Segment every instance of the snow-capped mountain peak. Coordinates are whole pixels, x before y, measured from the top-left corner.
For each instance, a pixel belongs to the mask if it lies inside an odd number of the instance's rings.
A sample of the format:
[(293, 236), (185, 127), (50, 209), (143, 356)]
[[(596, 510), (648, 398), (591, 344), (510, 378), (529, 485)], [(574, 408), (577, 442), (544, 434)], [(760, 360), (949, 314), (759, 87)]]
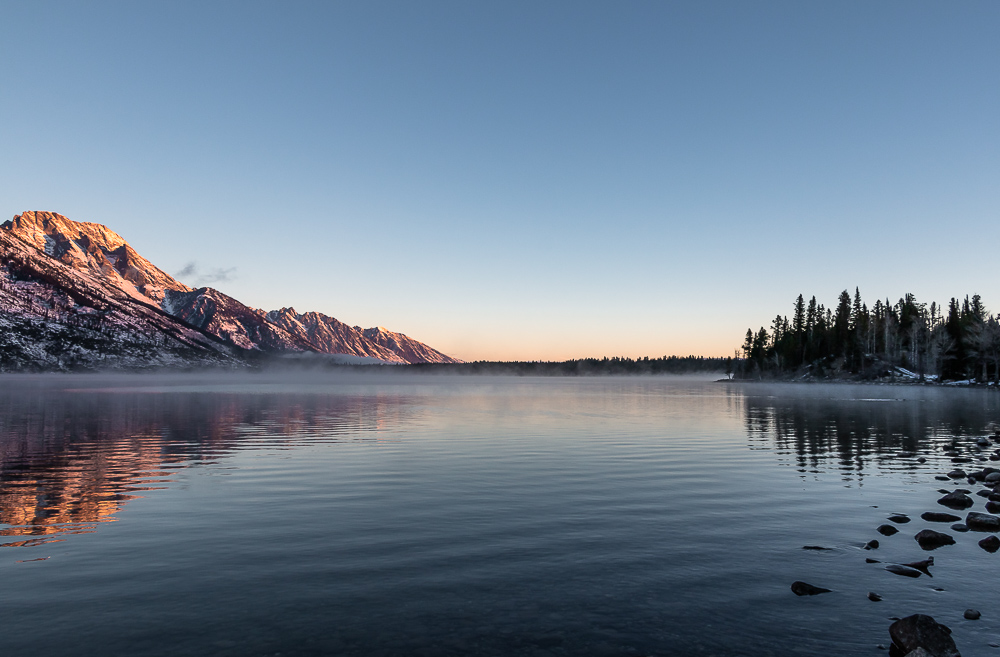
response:
[[(231, 359), (235, 352), (222, 350), (222, 344), (249, 351), (339, 354), (391, 363), (460, 362), (402, 334), (381, 327), (363, 330), (318, 312), (299, 313), (291, 306), (268, 312), (248, 306), (214, 288), (193, 289), (169, 276), (135, 251), (120, 235), (102, 224), (73, 221), (57, 213), (27, 211), (0, 225), (0, 323), (32, 321), (36, 318), (98, 330), (108, 322), (92, 319), (113, 312), (123, 318), (111, 328), (120, 333), (125, 325), (152, 345), (170, 342), (155, 336), (164, 331), (194, 358), (207, 349), (213, 359)], [(19, 295), (40, 295), (39, 300), (17, 300)], [(0, 370), (3, 366), (3, 343), (0, 339)]]

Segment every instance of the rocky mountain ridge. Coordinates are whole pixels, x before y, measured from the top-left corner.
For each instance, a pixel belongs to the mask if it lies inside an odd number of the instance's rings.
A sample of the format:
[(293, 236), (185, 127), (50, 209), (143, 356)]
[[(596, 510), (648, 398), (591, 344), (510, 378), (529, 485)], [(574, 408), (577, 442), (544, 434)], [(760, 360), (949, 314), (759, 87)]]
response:
[[(7, 330), (0, 342), (0, 369), (17, 369), (18, 362), (31, 362), (36, 369), (112, 366), (139, 367), (145, 361), (160, 365), (203, 362), (235, 364), (251, 352), (341, 354), (393, 363), (461, 362), (404, 335), (380, 328), (360, 329), (318, 312), (297, 313), (292, 307), (268, 312), (250, 307), (212, 287), (191, 288), (162, 271), (135, 251), (122, 237), (102, 224), (77, 222), (52, 212), (25, 212), (0, 225), (0, 325)], [(73, 350), (73, 340), (89, 343), (91, 348)]]

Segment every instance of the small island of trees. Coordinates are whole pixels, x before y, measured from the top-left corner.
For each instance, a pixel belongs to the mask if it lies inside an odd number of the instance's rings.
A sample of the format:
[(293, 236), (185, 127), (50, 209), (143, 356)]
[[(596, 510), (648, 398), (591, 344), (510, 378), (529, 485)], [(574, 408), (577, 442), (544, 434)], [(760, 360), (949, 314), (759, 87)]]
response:
[(807, 303), (801, 294), (795, 299), (791, 321), (787, 316), (777, 315), (768, 329), (748, 330), (741, 348), (736, 351), (732, 371), (735, 378), (750, 379), (779, 378), (852, 378), (871, 380), (902, 376), (922, 380), (992, 382), (1000, 381), (1000, 325), (996, 316), (988, 314), (979, 294), (960, 300), (952, 297), (946, 309), (932, 302), (929, 306), (908, 293), (896, 303), (878, 300), (869, 308), (856, 288), (853, 296), (845, 289), (834, 308), (827, 308), (813, 297)]

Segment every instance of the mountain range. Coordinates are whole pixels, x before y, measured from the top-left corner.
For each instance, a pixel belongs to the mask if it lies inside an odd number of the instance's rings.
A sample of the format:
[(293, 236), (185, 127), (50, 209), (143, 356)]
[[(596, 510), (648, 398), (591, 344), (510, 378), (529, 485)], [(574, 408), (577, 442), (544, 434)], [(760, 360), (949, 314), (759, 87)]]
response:
[(27, 211), (0, 225), (0, 370), (52, 370), (136, 368), (203, 365), (240, 366), (265, 355), (319, 354), (340, 362), (425, 363), (455, 363), (459, 361), (405, 335), (379, 327), (363, 329), (318, 312), (299, 313), (291, 307), (268, 311), (252, 308), (212, 287), (192, 288), (169, 275), (136, 252), (122, 237), (102, 224), (76, 222), (56, 213)]

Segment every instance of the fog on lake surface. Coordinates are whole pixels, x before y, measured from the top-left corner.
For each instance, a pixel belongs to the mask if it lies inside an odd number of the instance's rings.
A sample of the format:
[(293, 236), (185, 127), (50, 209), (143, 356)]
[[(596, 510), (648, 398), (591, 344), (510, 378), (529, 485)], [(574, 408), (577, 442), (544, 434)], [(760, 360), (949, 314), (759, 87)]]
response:
[[(954, 468), (983, 469), (998, 445), (976, 446), (1000, 422), (1000, 394), (986, 390), (877, 386), (718, 383), (698, 378), (532, 378), (219, 374), (202, 376), (11, 376), (0, 378), (0, 617), (9, 654), (147, 655), (877, 655), (888, 642), (889, 617), (925, 613), (950, 626), (963, 655), (991, 654), (1000, 634), (992, 582), (999, 557), (977, 546), (984, 533), (957, 533), (919, 518), (923, 511), (943, 511), (938, 490), (973, 485), (935, 480)], [(927, 557), (912, 535), (927, 527), (954, 534), (957, 543), (934, 551), (933, 577), (900, 577), (865, 559), (902, 564)], [(823, 595), (797, 598), (788, 587), (797, 579), (834, 591)], [(892, 537), (875, 533), (893, 512), (911, 517)], [(984, 612), (977, 622), (962, 618), (970, 606)], [(984, 511), (985, 497), (973, 495), (975, 511)], [(879, 550), (861, 549), (877, 537)]]

